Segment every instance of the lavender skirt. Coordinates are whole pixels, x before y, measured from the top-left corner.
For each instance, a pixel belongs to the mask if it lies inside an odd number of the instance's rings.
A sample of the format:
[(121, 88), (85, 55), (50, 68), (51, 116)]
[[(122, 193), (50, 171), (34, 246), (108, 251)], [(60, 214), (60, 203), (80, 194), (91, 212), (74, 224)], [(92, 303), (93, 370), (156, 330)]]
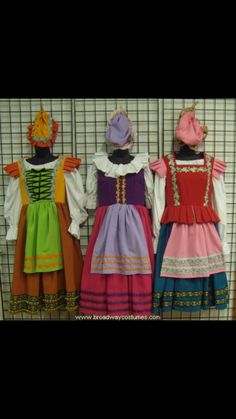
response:
[(104, 219), (94, 247), (91, 266), (91, 273), (111, 274), (113, 273), (126, 275), (139, 274), (152, 274), (151, 266), (146, 239), (142, 222), (139, 213), (133, 205), (119, 204), (109, 206)]

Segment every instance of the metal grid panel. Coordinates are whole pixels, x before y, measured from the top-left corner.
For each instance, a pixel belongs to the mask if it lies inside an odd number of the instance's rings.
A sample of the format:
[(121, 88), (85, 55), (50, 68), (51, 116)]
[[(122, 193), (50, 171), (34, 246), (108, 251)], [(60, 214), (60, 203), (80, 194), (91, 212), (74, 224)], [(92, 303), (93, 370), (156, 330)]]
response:
[[(149, 152), (151, 161), (167, 153), (175, 146), (174, 139), (174, 132), (179, 113), (183, 106), (191, 106), (194, 100), (169, 99), (27, 99), (2, 99), (0, 103), (1, 109), (1, 166), (18, 159), (23, 155), (32, 155), (33, 151), (26, 138), (27, 125), (31, 123), (42, 102), (45, 110), (49, 111), (60, 124), (60, 132), (54, 148), (53, 152), (81, 157), (82, 161), (80, 172), (85, 185), (87, 170), (91, 162), (94, 152), (109, 149), (104, 142), (104, 132), (111, 113), (119, 106), (125, 107), (136, 128), (137, 138), (132, 152)], [(232, 319), (236, 317), (234, 306), (235, 298), (235, 234), (236, 224), (234, 204), (235, 196), (235, 165), (236, 99), (211, 99), (209, 100), (200, 100), (197, 109), (197, 115), (203, 124), (208, 125), (209, 131), (206, 141), (206, 151), (228, 162), (228, 168), (225, 178), (228, 208), (228, 241), (232, 252), (227, 258), (227, 273), (230, 291), (230, 301), (229, 308), (220, 313), (214, 309), (195, 313), (183, 313), (173, 312), (164, 316), (164, 319), (218, 320), (223, 319)], [(20, 314), (13, 316), (9, 316), (8, 311), (11, 278), (13, 270), (14, 246), (5, 242), (6, 226), (3, 216), (4, 193), (8, 182), (8, 176), (4, 174), (1, 167), (0, 183), (1, 187), (0, 202), (0, 257), (2, 251), (2, 268), (1, 279), (3, 314), (4, 319), (42, 319), (61, 320), (74, 319), (74, 315), (61, 310), (51, 315), (43, 312), (38, 315)], [(84, 255), (95, 218), (91, 216), (81, 230), (81, 248)]]

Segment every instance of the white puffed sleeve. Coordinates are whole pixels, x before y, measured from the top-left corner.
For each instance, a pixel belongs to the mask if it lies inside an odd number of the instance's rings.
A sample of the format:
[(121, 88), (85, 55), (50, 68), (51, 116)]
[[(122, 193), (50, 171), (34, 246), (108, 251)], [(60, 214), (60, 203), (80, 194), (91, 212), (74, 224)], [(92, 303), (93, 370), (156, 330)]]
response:
[(216, 212), (221, 220), (218, 225), (219, 229), (219, 232), (223, 246), (223, 251), (225, 255), (229, 254), (230, 252), (229, 246), (227, 242), (227, 222), (226, 201), (226, 197), (224, 181), (222, 174), (221, 174), (219, 178), (212, 178), (213, 182), (212, 205), (213, 208)]
[(86, 207), (88, 209), (96, 209), (97, 207), (97, 169), (94, 163), (89, 167), (88, 171), (86, 183), (87, 200)]
[(22, 206), (22, 202), (20, 188), (19, 177), (15, 178), (16, 177), (10, 177), (9, 184), (7, 188), (4, 206), (4, 216), (9, 226), (10, 226), (7, 232), (6, 240), (8, 241), (17, 239), (18, 231), (18, 224), (21, 210)]
[(165, 209), (165, 192), (166, 180), (166, 176), (162, 177), (156, 172), (155, 174), (154, 183), (153, 205), (152, 208), (152, 215), (153, 237), (153, 241), (154, 253), (156, 253), (159, 236), (160, 228), (160, 223), (164, 209)]
[(146, 207), (149, 209), (151, 209), (153, 205), (153, 174), (149, 167), (148, 166), (144, 168), (144, 172), (145, 188), (145, 199)]
[(66, 188), (67, 200), (72, 221), (68, 229), (69, 233), (78, 239), (80, 239), (80, 225), (86, 220), (88, 216), (87, 212), (85, 208), (86, 202), (86, 196), (85, 194), (81, 176), (78, 170), (74, 168), (74, 170), (70, 172), (64, 171), (64, 173)]

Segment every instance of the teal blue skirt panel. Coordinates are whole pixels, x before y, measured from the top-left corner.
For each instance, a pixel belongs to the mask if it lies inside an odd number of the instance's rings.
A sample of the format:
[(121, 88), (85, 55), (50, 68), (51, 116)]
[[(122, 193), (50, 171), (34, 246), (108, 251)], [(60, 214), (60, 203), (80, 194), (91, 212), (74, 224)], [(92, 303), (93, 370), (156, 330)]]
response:
[(168, 224), (162, 224), (159, 239), (156, 258), (156, 267), (154, 281), (153, 306), (153, 314), (160, 314), (161, 311), (168, 312), (172, 310), (193, 312), (208, 309), (211, 307), (221, 310), (227, 308), (228, 300), (228, 289), (226, 273), (222, 272), (210, 275), (209, 277), (189, 278), (182, 279), (166, 277), (161, 277), (160, 274), (163, 257), (172, 228), (172, 223)]

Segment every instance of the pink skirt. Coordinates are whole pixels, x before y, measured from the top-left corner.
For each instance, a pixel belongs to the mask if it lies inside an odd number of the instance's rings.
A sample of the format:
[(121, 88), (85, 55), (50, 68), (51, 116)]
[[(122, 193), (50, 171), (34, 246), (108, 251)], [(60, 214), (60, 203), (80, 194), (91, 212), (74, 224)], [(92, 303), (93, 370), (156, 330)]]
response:
[[(84, 265), (81, 283), (80, 298), (80, 312), (86, 314), (118, 316), (127, 315), (143, 316), (151, 315), (152, 305), (153, 274), (131, 274), (133, 275), (91, 273), (91, 264), (94, 247), (106, 213), (109, 207), (104, 206), (97, 208), (94, 226), (84, 261)], [(134, 205), (138, 212), (143, 226), (151, 264), (152, 268), (152, 272), (154, 272), (154, 255), (152, 242), (151, 223), (147, 208), (140, 205)]]

